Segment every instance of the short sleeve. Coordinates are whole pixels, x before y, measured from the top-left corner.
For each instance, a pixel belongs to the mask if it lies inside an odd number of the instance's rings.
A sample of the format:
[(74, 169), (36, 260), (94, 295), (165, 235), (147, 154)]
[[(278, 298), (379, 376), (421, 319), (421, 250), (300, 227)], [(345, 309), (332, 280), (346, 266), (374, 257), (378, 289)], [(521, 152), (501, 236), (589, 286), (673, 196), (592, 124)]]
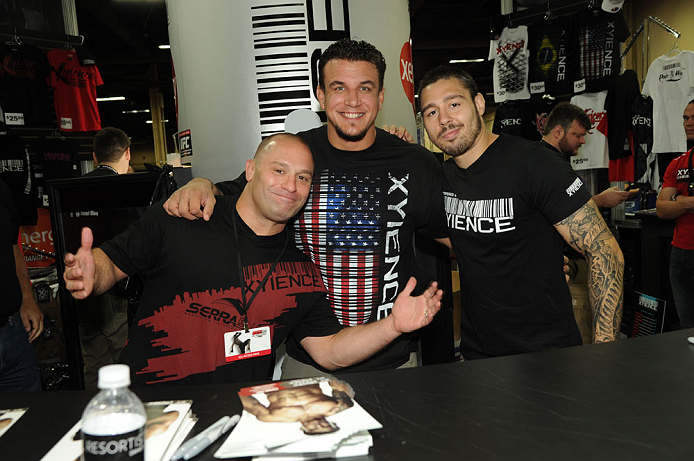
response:
[(304, 317), (290, 333), (297, 342), (297, 343), (307, 337), (323, 337), (338, 333), (342, 328), (334, 314), (327, 298), (327, 292), (315, 293), (314, 302)]
[(218, 182), (214, 185), (221, 191), (223, 195), (228, 196), (240, 196), (247, 182), (245, 176), (245, 170), (234, 180)]
[(618, 18), (616, 24), (615, 37), (619, 43), (624, 42), (630, 36), (630, 32), (624, 16), (622, 11), (618, 13)]
[(97, 67), (96, 66), (92, 66), (92, 70), (93, 74), (92, 74), (94, 81), (94, 85), (96, 86), (100, 86), (104, 84), (103, 80)]
[(496, 49), (498, 45), (498, 41), (496, 40), (491, 40), (490, 43), (489, 53), (488, 60), (492, 60), (493, 61), (496, 57)]
[(505, 108), (504, 103), (497, 108), (495, 114), (492, 129), (492, 133), (497, 134), (501, 133), (501, 124), (502, 112)]
[(101, 245), (101, 249), (121, 271), (128, 275), (132, 275), (144, 273), (158, 261), (160, 252), (165, 220), (167, 215), (163, 209), (163, 200), (152, 205), (139, 220), (130, 225), (125, 231)]
[(657, 72), (652, 69), (657, 65), (658, 61), (654, 60), (649, 67), (646, 78), (643, 85), (642, 92), (643, 96), (652, 96), (656, 93), (657, 79)]
[(591, 199), (591, 194), (588, 188), (576, 174), (569, 163), (558, 153), (538, 144), (537, 148), (529, 152), (529, 157), (524, 174), (525, 182), (524, 186), (528, 192), (531, 201), (552, 224), (556, 224), (572, 214)]
[(677, 165), (679, 158), (678, 157), (671, 161), (671, 162), (668, 166), (664, 175), (662, 188), (670, 187), (677, 188), (677, 180), (676, 175), (677, 169)]
[(442, 185), (442, 180), (443, 176), (439, 166), (432, 185), (430, 196), (429, 211), (427, 223), (424, 229), (425, 233), (432, 238), (444, 238), (448, 236), (448, 231), (445, 212)]

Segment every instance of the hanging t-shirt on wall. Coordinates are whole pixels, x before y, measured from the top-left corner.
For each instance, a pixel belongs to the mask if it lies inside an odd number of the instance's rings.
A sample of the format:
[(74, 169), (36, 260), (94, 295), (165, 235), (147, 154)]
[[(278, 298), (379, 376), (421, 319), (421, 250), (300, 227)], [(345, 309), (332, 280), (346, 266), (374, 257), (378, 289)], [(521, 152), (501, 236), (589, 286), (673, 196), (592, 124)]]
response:
[(575, 170), (581, 170), (599, 168), (607, 168), (609, 164), (607, 136), (607, 113), (605, 109), (605, 102), (607, 95), (607, 91), (595, 93), (589, 93), (573, 96), (570, 102), (582, 108), (591, 120), (591, 128), (585, 136), (585, 144), (579, 148), (577, 155), (571, 158), (571, 164)]
[(583, 91), (594, 92), (605, 90), (609, 88), (610, 79), (617, 77), (621, 69), (620, 50), (620, 43), (629, 38), (629, 30), (622, 12), (614, 13), (608, 13), (601, 10), (591, 11), (586, 10), (577, 16), (577, 32), (576, 37), (579, 56), (580, 76), (574, 87), (574, 93)]
[(504, 28), (501, 34), (497, 40), (491, 40), (488, 60), (494, 60), (493, 80), (494, 90), (494, 100), (498, 103), (509, 100), (528, 99), (530, 95), (528, 88), (528, 65), (529, 55), (527, 45), (528, 37), (527, 26), (520, 26), (513, 28)]
[(570, 38), (573, 34), (570, 28), (574, 22), (569, 18), (564, 17), (551, 21), (545, 21), (533, 24), (529, 30), (529, 48), (530, 62), (529, 89), (531, 94), (564, 94), (573, 93), (573, 85), (576, 75), (577, 63), (574, 48), (574, 41)]
[(2, 95), (2, 107), (5, 117), (3, 121), (10, 125), (47, 125), (53, 122), (48, 101), (48, 91), (46, 83), (49, 73), (48, 61), (42, 50), (30, 45), (17, 45), (11, 46), (3, 44), (0, 47), (0, 91)]
[(682, 115), (689, 101), (694, 100), (694, 51), (683, 51), (672, 57), (663, 55), (653, 61), (649, 68), (643, 87), (642, 94), (650, 96), (653, 100), (653, 153), (683, 152), (687, 151), (686, 138), (682, 121)]
[(82, 66), (75, 50), (61, 50), (57, 49), (50, 51), (47, 55), (51, 67), (50, 84), (54, 89), (54, 98), (55, 108), (60, 130), (65, 131), (95, 131), (101, 129), (100, 117), (96, 101), (96, 87), (104, 84), (96, 66)]
[(647, 96), (636, 98), (631, 104), (630, 109), (631, 122), (633, 133), (633, 146), (635, 166), (635, 181), (642, 183), (649, 182), (653, 188), (657, 188), (658, 178), (658, 174), (652, 174), (657, 165), (656, 156), (652, 151), (653, 141), (653, 99)]
[(522, 137), (526, 139), (538, 141), (542, 138), (548, 115), (554, 106), (554, 101), (541, 98), (524, 101), (508, 101), (499, 106), (496, 111), (493, 125), (492, 132), (496, 134), (504, 133)]
[(532, 135), (531, 122), (529, 118), (528, 107), (525, 102), (519, 101), (507, 101), (500, 105), (496, 110), (493, 123), (492, 132), (496, 134), (509, 134), (526, 138)]
[(32, 174), (28, 150), (20, 137), (15, 135), (2, 135), (0, 139), (0, 177), (10, 189), (20, 217), (20, 224), (35, 225), (37, 221), (37, 208), (35, 182)]

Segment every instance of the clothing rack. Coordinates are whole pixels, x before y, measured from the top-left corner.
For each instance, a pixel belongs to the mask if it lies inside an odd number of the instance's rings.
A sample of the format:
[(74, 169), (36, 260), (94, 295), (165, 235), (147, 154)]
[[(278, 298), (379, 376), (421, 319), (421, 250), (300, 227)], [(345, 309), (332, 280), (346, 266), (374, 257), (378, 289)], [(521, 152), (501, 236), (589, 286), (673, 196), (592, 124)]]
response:
[(17, 34), (16, 27), (13, 32), (5, 30), (0, 30), (0, 41), (5, 42), (4, 38), (9, 38), (10, 41), (20, 44), (25, 43), (33, 45), (40, 48), (49, 49), (56, 48), (60, 46), (80, 46), (84, 44), (84, 36), (80, 35), (76, 36), (67, 34), (62, 35), (46, 36), (41, 37), (29, 35), (22, 33)]
[(650, 63), (650, 24), (655, 23), (677, 39), (681, 38), (681, 33), (669, 25), (660, 18), (649, 15), (642, 23), (633, 35), (619, 58), (624, 58), (640, 34), (646, 29), (646, 34), (642, 36), (642, 80), (642, 84), (645, 82), (647, 67)]
[(494, 16), (490, 21), (490, 28), (495, 29), (501, 24), (512, 26), (519, 24), (528, 24), (537, 19), (547, 19), (546, 16), (551, 15), (560, 16), (574, 13), (584, 8), (591, 8), (598, 3), (593, 0), (566, 0), (560, 1), (548, 2), (540, 6), (528, 8), (508, 14)]

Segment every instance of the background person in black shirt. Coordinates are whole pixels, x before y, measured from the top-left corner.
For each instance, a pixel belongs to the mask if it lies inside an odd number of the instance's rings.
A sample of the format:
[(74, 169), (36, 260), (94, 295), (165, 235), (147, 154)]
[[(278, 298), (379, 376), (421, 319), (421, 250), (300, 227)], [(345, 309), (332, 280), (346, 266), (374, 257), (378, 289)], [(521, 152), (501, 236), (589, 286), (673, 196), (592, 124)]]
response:
[(41, 383), (33, 348), (31, 344), (43, 331), (43, 315), (36, 302), (30, 281), (26, 264), (18, 243), (19, 227), (19, 218), (9, 189), (1, 179), (0, 182), (0, 291), (3, 297), (0, 307), (0, 377), (0, 391), (41, 391)]

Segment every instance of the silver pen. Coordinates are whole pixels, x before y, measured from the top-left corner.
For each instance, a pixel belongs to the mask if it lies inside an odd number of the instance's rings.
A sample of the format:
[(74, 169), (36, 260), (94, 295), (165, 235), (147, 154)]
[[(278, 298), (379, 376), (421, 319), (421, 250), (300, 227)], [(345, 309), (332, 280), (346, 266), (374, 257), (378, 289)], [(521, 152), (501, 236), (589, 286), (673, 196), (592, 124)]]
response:
[(172, 457), (170, 461), (176, 461), (181, 459), (188, 460), (194, 457), (213, 443), (220, 437), (227, 432), (238, 423), (240, 417), (238, 414), (231, 417), (225, 416), (191, 439), (182, 444)]

